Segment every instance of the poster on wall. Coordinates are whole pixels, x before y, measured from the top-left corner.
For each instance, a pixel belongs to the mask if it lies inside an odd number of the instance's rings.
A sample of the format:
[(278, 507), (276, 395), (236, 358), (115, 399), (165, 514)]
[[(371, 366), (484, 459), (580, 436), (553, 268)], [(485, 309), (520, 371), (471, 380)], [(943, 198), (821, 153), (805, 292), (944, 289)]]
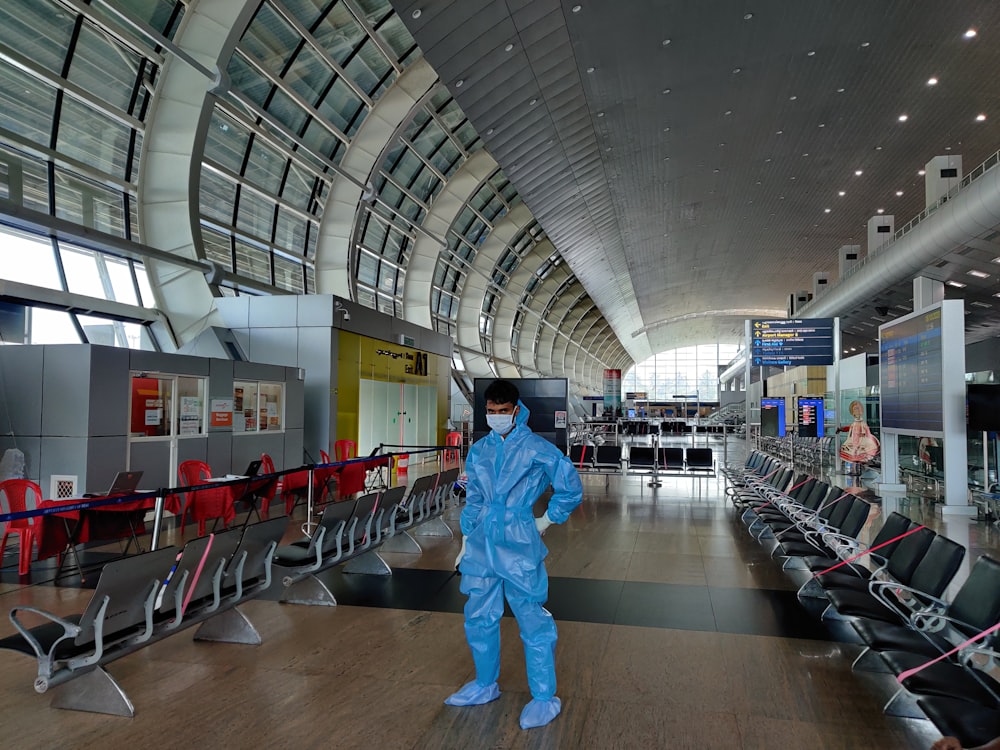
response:
[(161, 424), (161, 409), (145, 409), (145, 419), (144, 424), (147, 426), (157, 426)]
[(210, 402), (210, 421), (209, 423), (211, 427), (232, 427), (233, 421), (234, 399), (218, 398), (213, 398)]

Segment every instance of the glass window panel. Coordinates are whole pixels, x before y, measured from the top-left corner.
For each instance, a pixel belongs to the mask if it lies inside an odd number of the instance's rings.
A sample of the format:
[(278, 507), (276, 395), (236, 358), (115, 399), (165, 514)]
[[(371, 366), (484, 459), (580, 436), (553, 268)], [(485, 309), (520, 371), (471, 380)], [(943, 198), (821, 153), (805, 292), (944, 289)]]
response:
[(122, 111), (127, 111), (135, 84), (141, 59), (138, 55), (116, 43), (97, 31), (88, 23), (82, 25), (69, 70), (68, 80)]
[(308, 209), (315, 180), (314, 176), (299, 167), (293, 162), (289, 166), (288, 172), (281, 195), (284, 200), (293, 206), (304, 211)]
[(358, 263), (357, 282), (375, 287), (377, 277), (378, 267), (378, 262), (377, 258), (368, 252), (362, 249), (358, 254), (359, 258)]
[(418, 133), (413, 141), (414, 147), (419, 154), (427, 158), (436, 151), (447, 138), (446, 134), (436, 122), (432, 120)]
[(379, 270), (379, 286), (380, 290), (389, 294), (396, 294), (397, 269), (387, 263), (381, 263)]
[(92, 190), (90, 196), (93, 219), (92, 224), (87, 224), (99, 231), (118, 237), (125, 237), (125, 229), (123, 203), (123, 196), (108, 189), (97, 188)]
[(413, 151), (408, 149), (396, 165), (392, 173), (395, 179), (400, 183), (404, 185), (409, 185), (413, 179), (425, 165)]
[(315, 280), (315, 270), (311, 267), (305, 267), (306, 275), (306, 293), (311, 294), (316, 293)]
[[(290, 131), (297, 134), (302, 131), (309, 117), (308, 112), (301, 107), (295, 100), (280, 89), (276, 89), (266, 109), (280, 123)], [(279, 133), (275, 133), (274, 137), (280, 137)]]
[(35, 307), (30, 309), (30, 344), (48, 344), (81, 343), (79, 335), (68, 313), (61, 311), (49, 310)]
[(203, 167), (201, 173), (201, 182), (199, 194), (200, 209), (203, 216), (214, 219), (225, 225), (232, 225), (236, 192), (236, 184), (230, 179)]
[(178, 405), (176, 416), (175, 433), (180, 436), (205, 434), (205, 421), (206, 403), (205, 394), (206, 382), (205, 378), (178, 376), (177, 381)]
[(118, 207), (119, 216), (112, 217), (106, 213), (101, 217), (102, 203), (104, 212), (109, 211), (112, 201), (120, 201), (121, 197), (104, 187), (57, 168), (55, 172), (55, 184), (56, 216), (87, 227), (98, 228), (98, 221), (107, 222), (113, 219), (112, 225), (117, 227), (122, 219), (120, 215), (121, 207)]
[(364, 107), (364, 103), (342, 78), (337, 78), (330, 90), (317, 108), (318, 112), (342, 132), (346, 133), (357, 112)]
[(312, 117), (302, 137), (305, 144), (316, 153), (329, 158), (334, 154), (341, 144), (341, 142), (329, 129), (325, 127), (320, 119)]
[(287, 164), (287, 159), (265, 143), (259, 136), (254, 141), (245, 172), (246, 179), (271, 194), (277, 195)]
[(106, 116), (69, 97), (63, 99), (58, 141), (58, 152), (87, 164), (104, 173), (121, 177), (125, 177), (125, 166), (129, 143), (130, 129)]
[(130, 270), (129, 261), (105, 255), (103, 259), (108, 275), (112, 289), (113, 297), (116, 301), (128, 304), (138, 305), (138, 299)]
[(169, 377), (151, 377), (144, 374), (132, 373), (129, 437), (164, 437), (170, 435), (173, 394), (173, 379)]
[(370, 250), (376, 253), (380, 254), (388, 231), (388, 227), (384, 222), (377, 219), (373, 213), (369, 211), (362, 239), (362, 243)]
[(54, 289), (62, 289), (57, 269), (54, 252), (50, 241), (0, 227), (0, 277), (13, 281)]
[(464, 123), (466, 120), (464, 113), (454, 99), (451, 99), (444, 107), (438, 110), (438, 116), (449, 130), (453, 131)]
[(67, 282), (68, 291), (89, 296), (101, 298), (108, 298), (104, 287), (93, 251), (77, 248), (62, 244), (60, 248), (60, 254)]
[(231, 272), (234, 271), (230, 237), (218, 233), (203, 227), (202, 234), (203, 246), (206, 258), (218, 264), (223, 268)]
[(283, 249), (299, 255), (304, 255), (306, 250), (306, 235), (309, 222), (298, 215), (279, 206), (274, 243)]
[(53, 116), (56, 94), (54, 89), (18, 70), (8, 67), (4, 67), (0, 76), (0, 126), (35, 143), (47, 145), (51, 136)]
[(309, 222), (309, 228), (306, 252), (306, 257), (313, 260), (316, 256), (316, 253), (319, 235), (319, 225), (314, 222)]
[(321, 14), (325, 7), (329, 4), (328, 0), (283, 0), (284, 5), (292, 14), (296, 18), (307, 28), (311, 28)]
[(415, 45), (415, 41), (399, 17), (394, 14), (377, 28), (377, 32), (394, 54), (397, 61), (403, 58)]
[(249, 134), (243, 126), (217, 109), (213, 113), (211, 123), (208, 129), (205, 156), (209, 159), (237, 174), (241, 171), (249, 138)]
[(370, 95), (378, 89), (381, 81), (392, 69), (391, 65), (373, 40), (368, 38), (345, 68), (345, 73), (366, 93)]
[(233, 432), (256, 432), (258, 428), (258, 393), (260, 384), (258, 382), (234, 381), (234, 407)]
[[(0, 5), (0, 42), (20, 53), (26, 58), (54, 73), (61, 73), (75, 23), (75, 15), (68, 12), (57, 3), (46, 0), (4, 0)], [(4, 71), (3, 76), (9, 75), (9, 69)]]
[(323, 93), (335, 75), (334, 71), (320, 54), (313, 47), (306, 45), (301, 50), (295, 59), (289, 71), (284, 75), (284, 79), (292, 90), (309, 103), (315, 105), (320, 99)]
[(236, 239), (236, 273), (251, 278), (267, 283), (271, 283), (270, 254), (266, 251)]
[(462, 154), (452, 141), (446, 140), (434, 154), (430, 158), (430, 162), (438, 171), (447, 176), (451, 173), (462, 156)]
[(430, 167), (424, 166), (413, 181), (409, 188), (412, 193), (420, 200), (427, 202), (434, 189), (440, 181), (437, 175)]
[[(147, 308), (156, 308), (155, 299), (145, 268), (143, 263), (133, 261), (134, 268), (140, 296), (140, 303)], [(141, 348), (148, 348), (144, 346)]]
[(302, 264), (290, 260), (277, 255), (274, 255), (274, 269), (275, 285), (286, 290), (298, 293), (304, 292), (304, 273)]
[(375, 309), (375, 292), (359, 287), (357, 291), (358, 297), (358, 304), (368, 308)]
[(271, 82), (248, 63), (240, 54), (236, 53), (231, 56), (227, 69), (233, 89), (242, 92), (246, 97), (259, 106), (263, 106), (272, 88)]
[(266, 200), (250, 191), (245, 189), (241, 191), (236, 226), (258, 238), (269, 241), (271, 237), (275, 206), (273, 202)]
[[(117, 323), (109, 319), (78, 314), (76, 316), (79, 325), (83, 328), (87, 343), (97, 345), (124, 348), (125, 344), (123, 332)], [(121, 331), (122, 335), (118, 336)]]
[(13, 202), (43, 213), (49, 213), (49, 196), (48, 167), (44, 162), (16, 152), (0, 148), (0, 194)]
[(472, 145), (478, 143), (479, 137), (471, 123), (467, 122), (455, 131), (455, 135), (463, 145), (466, 151), (472, 152), (474, 149)]
[(366, 33), (348, 9), (344, 3), (337, 3), (313, 32), (313, 35), (324, 50), (341, 66), (361, 41), (367, 38)]
[[(171, 25), (170, 20), (173, 15), (174, 7), (178, 4), (177, 0), (116, 0), (116, 5), (121, 7), (135, 17), (144, 21), (154, 28), (162, 32), (170, 32), (165, 35), (172, 38), (172, 32), (176, 27), (176, 23)], [(182, 18), (184, 13), (178, 13), (178, 18)]]
[(258, 426), (260, 431), (281, 431), (283, 427), (283, 384), (262, 382), (259, 386), (259, 415)]
[(260, 9), (241, 40), (241, 46), (266, 69), (276, 71), (282, 70), (291, 54), (301, 41), (301, 37), (290, 24), (285, 21), (267, 2), (261, 4)]

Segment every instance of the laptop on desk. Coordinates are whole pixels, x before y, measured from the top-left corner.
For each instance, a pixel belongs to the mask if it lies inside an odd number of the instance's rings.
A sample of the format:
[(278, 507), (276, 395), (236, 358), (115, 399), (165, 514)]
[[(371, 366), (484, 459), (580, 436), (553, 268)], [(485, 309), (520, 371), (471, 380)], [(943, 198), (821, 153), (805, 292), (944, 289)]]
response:
[(129, 494), (135, 492), (143, 475), (143, 471), (120, 471), (116, 475), (110, 487), (105, 494), (110, 496), (115, 495)]
[(250, 462), (245, 470), (242, 474), (230, 474), (226, 476), (226, 479), (249, 479), (255, 477), (259, 472), (262, 462), (261, 460), (257, 459)]

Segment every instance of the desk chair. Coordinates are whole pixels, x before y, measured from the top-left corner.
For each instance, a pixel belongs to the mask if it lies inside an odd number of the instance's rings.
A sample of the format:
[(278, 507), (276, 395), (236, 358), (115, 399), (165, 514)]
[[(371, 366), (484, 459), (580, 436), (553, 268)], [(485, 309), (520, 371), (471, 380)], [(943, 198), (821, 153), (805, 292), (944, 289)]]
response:
[[(43, 498), (39, 485), (27, 479), (10, 479), (0, 483), (0, 512), (7, 513), (23, 512), (27, 510), (27, 495), (29, 491), (34, 493), (36, 508)], [(2, 557), (9, 534), (17, 534), (19, 538), (19, 575), (27, 575), (30, 571), (33, 544), (35, 544), (35, 530), (30, 518), (8, 521), (0, 541), (0, 559)]]

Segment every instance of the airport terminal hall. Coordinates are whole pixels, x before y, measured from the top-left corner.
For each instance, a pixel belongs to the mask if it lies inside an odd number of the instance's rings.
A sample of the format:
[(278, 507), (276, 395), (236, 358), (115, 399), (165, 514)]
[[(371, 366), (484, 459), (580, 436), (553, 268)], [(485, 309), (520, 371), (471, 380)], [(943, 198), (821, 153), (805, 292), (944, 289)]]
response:
[(616, 0), (0, 0), (0, 719), (4, 748), (246, 747), (378, 749), (1000, 750), (1000, 4), (991, 0)]

